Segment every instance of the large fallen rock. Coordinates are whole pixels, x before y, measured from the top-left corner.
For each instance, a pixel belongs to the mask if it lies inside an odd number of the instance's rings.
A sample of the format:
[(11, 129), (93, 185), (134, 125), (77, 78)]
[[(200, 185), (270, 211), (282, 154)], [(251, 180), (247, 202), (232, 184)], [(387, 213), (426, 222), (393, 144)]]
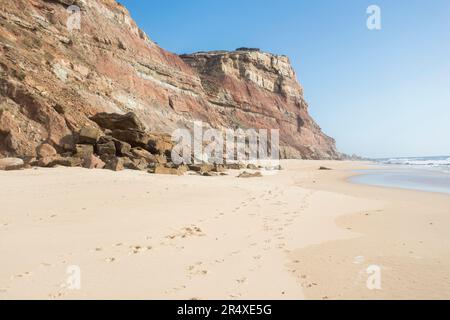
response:
[(95, 145), (98, 141), (102, 134), (102, 133), (99, 129), (91, 127), (83, 127), (80, 131), (78, 137), (78, 143), (81, 144), (90, 144)]
[(23, 168), (24, 166), (25, 165), (23, 160), (18, 158), (2, 158), (4, 159), (0, 159), (0, 170), (4, 170), (8, 171), (13, 170), (19, 170)]
[(123, 130), (127, 130), (132, 129), (136, 130), (145, 131), (145, 127), (143, 123), (139, 120), (135, 113), (131, 112), (126, 114), (108, 113), (99, 113), (92, 117), (91, 116), (91, 120), (97, 123), (101, 127), (105, 129), (116, 130), (116, 129)]
[(125, 130), (117, 129), (112, 131), (112, 136), (117, 139), (121, 141), (123, 141), (129, 144), (133, 147), (140, 147), (145, 149), (148, 148), (148, 143), (150, 139), (150, 135), (147, 132), (139, 130), (131, 129)]

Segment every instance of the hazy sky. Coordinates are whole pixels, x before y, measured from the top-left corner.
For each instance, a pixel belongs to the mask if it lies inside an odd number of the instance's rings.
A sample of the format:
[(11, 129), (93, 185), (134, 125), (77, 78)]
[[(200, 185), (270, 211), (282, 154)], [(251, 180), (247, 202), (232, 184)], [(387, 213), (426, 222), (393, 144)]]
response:
[[(310, 105), (310, 112), (325, 132), (336, 139), (339, 151), (373, 157), (428, 155), (450, 155), (450, 0), (371, 0), (193, 0), (189, 1), (167, 0), (138, 1), (134, 0), (119, 0), (128, 8), (139, 25), (155, 41), (165, 49), (178, 53), (223, 49), (232, 50), (238, 47), (257, 47), (269, 52), (288, 55), (305, 90), (305, 95)], [(382, 30), (372, 32), (366, 28), (367, 7), (374, 4), (381, 8)]]

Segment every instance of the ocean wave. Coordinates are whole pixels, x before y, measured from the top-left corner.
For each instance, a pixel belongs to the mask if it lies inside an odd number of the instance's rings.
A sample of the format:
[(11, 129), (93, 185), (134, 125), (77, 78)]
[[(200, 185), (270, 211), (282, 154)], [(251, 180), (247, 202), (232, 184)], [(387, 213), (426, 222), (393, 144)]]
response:
[(450, 172), (450, 157), (418, 157), (414, 158), (398, 158), (384, 159), (380, 159), (380, 163), (388, 165), (394, 165), (413, 166), (420, 167), (424, 168), (424, 167), (436, 169), (440, 169), (444, 172)]

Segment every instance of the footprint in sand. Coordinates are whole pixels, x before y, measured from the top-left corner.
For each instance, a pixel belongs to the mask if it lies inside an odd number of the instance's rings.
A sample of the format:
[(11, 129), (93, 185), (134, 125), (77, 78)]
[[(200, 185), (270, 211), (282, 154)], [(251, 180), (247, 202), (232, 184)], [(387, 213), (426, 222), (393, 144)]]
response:
[(247, 278), (245, 277), (238, 279), (235, 281), (239, 284), (244, 284), (247, 280)]
[(65, 293), (60, 291), (61, 292), (53, 293), (48, 295), (50, 299), (56, 299), (64, 297), (66, 295)]
[(194, 265), (191, 265), (187, 267), (188, 272), (190, 277), (195, 276), (206, 276), (209, 272), (207, 269), (203, 268), (202, 267), (203, 263), (201, 262), (199, 262)]
[(115, 261), (117, 260), (113, 257), (108, 257), (110, 258), (105, 258), (105, 262), (110, 263), (114, 262)]
[(182, 228), (179, 232), (173, 234), (166, 237), (167, 238), (171, 240), (173, 240), (177, 238), (182, 238), (193, 237), (198, 236), (196, 237), (201, 237), (207, 235), (197, 226), (193, 225), (191, 226)]
[(152, 246), (146, 246), (134, 245), (129, 247), (130, 249), (130, 254), (138, 254), (143, 252), (148, 251), (152, 249)]

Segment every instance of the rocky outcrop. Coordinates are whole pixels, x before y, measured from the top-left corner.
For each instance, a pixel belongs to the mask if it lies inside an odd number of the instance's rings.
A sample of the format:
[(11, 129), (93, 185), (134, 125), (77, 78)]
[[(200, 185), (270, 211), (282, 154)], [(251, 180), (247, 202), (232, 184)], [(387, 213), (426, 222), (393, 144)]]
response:
[[(125, 8), (113, 0), (16, 0), (1, 4), (0, 17), (0, 157), (19, 157), (25, 159), (37, 157), (45, 145), (45, 152), (53, 153), (50, 145), (58, 154), (73, 153), (78, 143), (98, 144), (100, 126), (111, 131), (110, 138), (137, 147), (148, 147), (141, 142), (148, 139), (148, 131), (166, 133), (181, 127), (191, 128), (194, 120), (202, 120), (206, 126), (217, 128), (279, 128), (283, 157), (324, 158), (339, 158), (332, 139), (324, 135), (308, 114), (308, 106), (303, 97), (303, 91), (297, 80), (287, 57), (268, 54), (252, 48), (241, 48), (234, 52), (215, 52), (178, 56), (160, 48), (136, 25)], [(71, 15), (66, 9), (73, 4), (80, 6), (81, 30), (67, 28), (67, 22)], [(132, 112), (138, 117), (110, 119), (106, 124), (103, 113), (123, 115)], [(168, 142), (159, 140), (162, 144), (149, 151), (167, 155)], [(107, 168), (121, 169), (121, 163), (106, 163)], [(104, 146), (103, 151), (108, 152), (112, 150), (111, 146)], [(88, 166), (102, 166), (95, 163)]]

